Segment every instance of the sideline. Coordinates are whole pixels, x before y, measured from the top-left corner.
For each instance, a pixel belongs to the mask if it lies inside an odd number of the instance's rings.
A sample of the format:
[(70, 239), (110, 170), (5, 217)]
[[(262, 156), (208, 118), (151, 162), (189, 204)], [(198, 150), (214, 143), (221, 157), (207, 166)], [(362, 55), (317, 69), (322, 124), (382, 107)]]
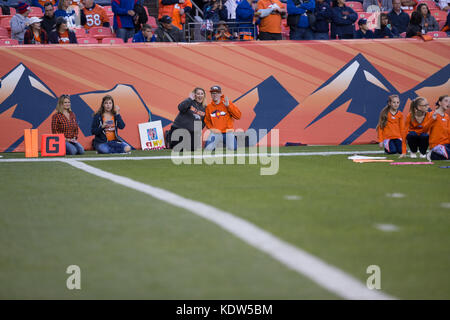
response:
[(298, 248), (276, 237), (270, 233), (243, 219), (204, 203), (185, 198), (169, 191), (146, 184), (96, 168), (74, 159), (61, 159), (60, 161), (86, 172), (149, 195), (155, 198), (170, 204), (187, 210), (214, 223), (254, 247), (266, 253), (289, 268), (307, 277), (323, 288), (343, 298), (357, 300), (364, 299), (379, 300), (396, 299), (378, 290), (370, 290), (361, 282), (341, 270)]

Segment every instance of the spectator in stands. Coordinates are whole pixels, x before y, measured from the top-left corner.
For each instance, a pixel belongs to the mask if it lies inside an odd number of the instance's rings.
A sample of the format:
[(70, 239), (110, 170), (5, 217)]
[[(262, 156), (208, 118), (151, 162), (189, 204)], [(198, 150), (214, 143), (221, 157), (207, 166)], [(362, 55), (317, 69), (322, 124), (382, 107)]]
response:
[[(3, 4), (0, 4), (1, 8), (1, 14), (4, 15), (10, 15), (11, 13), (10, 8), (7, 3)], [(2, 0), (5, 2), (8, 0)]]
[(311, 28), (309, 16), (314, 14), (315, 4), (315, 0), (287, 0), (287, 12), (288, 14), (287, 23), (290, 29), (289, 40), (309, 40), (313, 39), (313, 32)]
[[(56, 10), (54, 14), (56, 18), (61, 17), (65, 18), (68, 27), (71, 28), (77, 27), (81, 25), (80, 17), (72, 6), (72, 0), (60, 0), (58, 3), (58, 10)], [(83, 6), (81, 3), (79, 3), (80, 11)]]
[(18, 4), (16, 10), (16, 14), (12, 17), (10, 21), (11, 31), (11, 38), (17, 40), (18, 40), (19, 44), (23, 44), (25, 31), (29, 24), (28, 16), (30, 11), (30, 6), (27, 4), (22, 2)]
[(144, 24), (144, 25), (140, 31), (134, 35), (132, 42), (134, 43), (151, 42), (156, 42), (156, 37), (153, 33), (151, 26), (147, 24)]
[(285, 5), (278, 0), (259, 0), (257, 4), (257, 11), (260, 18), (259, 35), (259, 40), (282, 40), (281, 30), (281, 26), (282, 20), (286, 15), (287, 12), (285, 8)]
[(380, 28), (376, 28), (374, 34), (374, 38), (393, 38), (398, 36), (398, 34), (397, 30), (392, 27), (389, 20), (388, 16), (389, 15), (385, 13), (381, 13), (379, 17), (379, 24)]
[(134, 16), (136, 14), (134, 10), (135, 0), (111, 0), (112, 10), (114, 14), (114, 29), (116, 33), (116, 37), (121, 38), (125, 43), (128, 42), (128, 39), (133, 37), (135, 32)]
[(448, 37), (450, 37), (450, 10), (447, 16), (446, 23), (443, 28), (442, 31), (446, 32)]
[(227, 7), (223, 5), (222, 0), (213, 0), (205, 7), (204, 12), (204, 19), (206, 20), (210, 20), (215, 24), (219, 22), (220, 21), (226, 21), (228, 16)]
[(44, 16), (42, 17), (41, 24), (41, 28), (46, 31), (47, 35), (49, 35), (56, 27), (56, 18), (54, 14), (54, 8), (52, 3), (47, 1), (44, 5)]
[(135, 15), (133, 18), (135, 33), (139, 32), (142, 28), (148, 21), (148, 17), (147, 13), (145, 9), (142, 5), (137, 2), (134, 7)]
[(57, 5), (58, 1), (59, 0), (32, 0), (31, 3), (31, 4), (33, 7), (37, 7), (41, 8), (42, 12), (45, 13), (45, 3), (50, 2), (52, 5), (53, 6)]
[(447, 12), (450, 10), (450, 1), (448, 0), (438, 0), (440, 1), (435, 0), (437, 3), (440, 9)]
[(363, 0), (363, 8), (365, 12), (376, 12), (374, 11), (381, 12), (388, 12), (392, 10), (393, 6), (392, 0)]
[(213, 37), (213, 40), (216, 41), (230, 41), (234, 40), (234, 38), (232, 34), (230, 33), (227, 25), (225, 21), (219, 21), (216, 31), (216, 32)]
[(183, 30), (186, 23), (191, 21), (190, 19), (186, 19), (186, 14), (190, 13), (192, 9), (192, 4), (190, 0), (184, 0), (186, 1), (182, 4), (175, 4), (172, 16), (172, 24), (174, 25), (181, 30)]
[(176, 6), (178, 10), (183, 9), (183, 14), (189, 13), (192, 9), (192, 4), (190, 1), (184, 0), (159, 0), (159, 4), (158, 19), (160, 19), (165, 15), (169, 16), (170, 18), (174, 19), (174, 12)]
[[(178, 106), (179, 111), (169, 132), (169, 145), (171, 149), (176, 145), (182, 142), (182, 139), (172, 139), (173, 132), (178, 129), (184, 129), (188, 131), (190, 135), (190, 150), (192, 151), (196, 149), (195, 141), (201, 141), (201, 131), (205, 125), (204, 121), (206, 104), (206, 94), (204, 89), (197, 87), (190, 93), (188, 98), (181, 102)], [(194, 131), (196, 124), (200, 130), (200, 132), (196, 132)], [(201, 142), (199, 146), (201, 148)]]
[(424, 34), (431, 31), (438, 31), (439, 29), (439, 25), (435, 19), (431, 14), (426, 3), (421, 3), (417, 6), (417, 10), (416, 10), (421, 18), (421, 22), (422, 32)]
[(238, 34), (240, 40), (255, 40), (255, 26), (253, 22), (255, 13), (252, 5), (253, 1), (257, 2), (257, 0), (241, 0), (238, 4), (236, 11), (236, 20), (238, 24)]
[(46, 32), (41, 27), (41, 19), (37, 17), (31, 17), (29, 20), (29, 27), (26, 31), (24, 35), (24, 44), (47, 44), (48, 42), (48, 37)]
[(346, 5), (344, 0), (333, 0), (332, 14), (333, 12), (331, 27), (331, 38), (334, 39), (338, 36), (338, 39), (353, 39), (355, 30), (354, 24), (358, 18), (358, 16), (354, 10)]
[(94, 116), (91, 128), (91, 133), (95, 136), (92, 142), (93, 147), (97, 152), (102, 154), (117, 153), (127, 153), (131, 151), (131, 147), (126, 143), (122, 139), (118, 134), (118, 129), (124, 129), (125, 124), (120, 114), (120, 107), (114, 104), (114, 100), (111, 95), (104, 96), (100, 107)]
[(88, 30), (93, 27), (109, 27), (110, 25), (108, 16), (106, 10), (102, 7), (98, 5), (92, 0), (84, 0), (84, 5), (81, 11), (81, 24)]
[(393, 9), (389, 12), (388, 17), (391, 22), (391, 25), (396, 28), (399, 34), (405, 32), (408, 26), (410, 18), (408, 14), (404, 12), (401, 8), (401, 0), (394, 0), (392, 1)]
[(359, 30), (355, 32), (355, 39), (372, 39), (374, 38), (374, 34), (373, 31), (368, 28), (366, 19), (360, 19), (358, 22)]
[(316, 7), (315, 12), (316, 20), (314, 34), (314, 39), (319, 40), (329, 40), (329, 24), (332, 19), (332, 11), (328, 2), (324, 0), (316, 0)]
[(68, 28), (67, 21), (64, 17), (58, 17), (56, 21), (56, 29), (50, 33), (49, 38), (49, 43), (58, 44), (70, 44), (77, 43), (77, 39), (75, 33), (71, 30)]
[(241, 112), (227, 97), (223, 95), (220, 86), (215, 85), (210, 89), (212, 101), (206, 108), (204, 121), (207, 128), (211, 130), (210, 134), (205, 144), (205, 149), (210, 151), (215, 150), (218, 143), (224, 140), (228, 149), (233, 150), (237, 150), (236, 139), (233, 132), (234, 128), (234, 119), (239, 120), (241, 117)]
[(159, 27), (156, 29), (155, 34), (157, 43), (158, 42), (184, 42), (184, 37), (180, 29), (179, 29), (172, 24), (172, 20), (169, 16), (165, 15), (159, 21)]
[(66, 155), (84, 154), (84, 149), (81, 145), (77, 140), (78, 136), (78, 125), (75, 114), (72, 112), (71, 108), (70, 95), (63, 95), (59, 97), (56, 108), (56, 113), (52, 117), (51, 124), (52, 134), (64, 134), (65, 138), (66, 150)]
[(413, 10), (416, 5), (417, 5), (417, 1), (415, 0), (401, 0), (401, 5), (402, 9), (407, 10)]
[(406, 38), (416, 37), (420, 37), (422, 34), (421, 18), (418, 12), (414, 11), (411, 15), (410, 22), (407, 29), (406, 34)]

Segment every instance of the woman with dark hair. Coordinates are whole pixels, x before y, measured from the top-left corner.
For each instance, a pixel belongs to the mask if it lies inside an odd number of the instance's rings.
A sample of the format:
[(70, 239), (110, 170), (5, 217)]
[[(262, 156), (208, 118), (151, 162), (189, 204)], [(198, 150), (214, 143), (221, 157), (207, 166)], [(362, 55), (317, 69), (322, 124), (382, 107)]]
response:
[(439, 25), (435, 19), (431, 14), (429, 9), (426, 3), (421, 3), (417, 6), (416, 10), (421, 18), (420, 26), (421, 24), (422, 33), (424, 34), (431, 31), (438, 31), (439, 29)]
[(450, 106), (450, 97), (447, 95), (441, 95), (436, 103), (436, 109), (433, 113), (432, 117), (434, 121), (431, 126), (429, 136), (429, 142), (431, 151), (427, 153), (427, 159), (431, 161), (432, 160), (450, 160), (450, 118), (447, 112)]
[(420, 152), (420, 157), (425, 159), (426, 154), (429, 144), (429, 136), (428, 132), (433, 120), (430, 112), (428, 112), (429, 105), (427, 99), (423, 97), (418, 97), (412, 101), (410, 105), (410, 112), (406, 119), (405, 126), (406, 140), (408, 145), (410, 149), (410, 158), (417, 158), (416, 154), (419, 149)]
[(66, 20), (62, 17), (58, 17), (56, 21), (56, 29), (50, 33), (49, 38), (49, 43), (58, 44), (62, 44), (77, 43), (77, 41), (76, 36), (74, 32), (68, 28)]
[(72, 112), (71, 108), (70, 95), (63, 95), (59, 97), (56, 108), (56, 112), (57, 113), (53, 114), (51, 124), (52, 134), (64, 134), (66, 142), (66, 155), (84, 154), (84, 149), (81, 145), (77, 140), (78, 136), (78, 125), (75, 114)]
[(335, 39), (337, 35), (338, 39), (353, 39), (355, 30), (354, 24), (358, 18), (358, 16), (355, 11), (351, 8), (345, 5), (345, 0), (333, 0), (332, 14), (331, 31), (331, 39)]
[(131, 151), (131, 147), (120, 138), (118, 134), (118, 129), (124, 129), (125, 124), (120, 114), (120, 110), (119, 106), (114, 104), (113, 96), (107, 95), (103, 97), (101, 105), (97, 112), (95, 113), (91, 128), (91, 133), (95, 136), (92, 143), (95, 150), (99, 153), (107, 154), (112, 153), (127, 153)]
[[(206, 105), (206, 98), (205, 89), (197, 87), (190, 93), (188, 98), (181, 102), (178, 106), (179, 113), (175, 119), (169, 133), (170, 148), (172, 148), (183, 140), (178, 138), (172, 140), (172, 136), (175, 130), (179, 129), (183, 129), (188, 131), (190, 135), (190, 145), (192, 151), (196, 149), (195, 140), (201, 139), (201, 131), (205, 125), (204, 121)], [(200, 132), (195, 132), (196, 122)], [(181, 133), (179, 136), (184, 137)], [(197, 147), (201, 148), (201, 144)]]
[(390, 23), (388, 14), (386, 13), (381, 13), (379, 18), (380, 20), (380, 28), (375, 29), (374, 36), (374, 38), (393, 38), (397, 36), (399, 34), (396, 31), (395, 27), (392, 27)]
[(412, 12), (410, 21), (406, 31), (406, 38), (419, 37), (422, 35), (422, 29), (420, 24), (421, 22), (421, 18), (417, 11), (413, 11), (415, 12)]

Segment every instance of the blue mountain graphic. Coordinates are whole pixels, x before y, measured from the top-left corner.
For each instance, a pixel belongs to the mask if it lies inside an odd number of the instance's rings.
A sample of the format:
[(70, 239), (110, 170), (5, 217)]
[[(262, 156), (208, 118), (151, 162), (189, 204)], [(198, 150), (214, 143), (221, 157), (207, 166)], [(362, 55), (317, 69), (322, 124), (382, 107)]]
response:
[[(243, 97), (256, 88), (258, 88), (258, 92), (259, 102), (254, 106), (255, 117), (249, 127), (257, 131), (260, 129), (265, 129), (269, 132), (299, 104), (286, 89), (272, 76), (271, 76), (232, 102), (236, 102)], [(258, 141), (264, 137), (262, 136), (258, 136)]]

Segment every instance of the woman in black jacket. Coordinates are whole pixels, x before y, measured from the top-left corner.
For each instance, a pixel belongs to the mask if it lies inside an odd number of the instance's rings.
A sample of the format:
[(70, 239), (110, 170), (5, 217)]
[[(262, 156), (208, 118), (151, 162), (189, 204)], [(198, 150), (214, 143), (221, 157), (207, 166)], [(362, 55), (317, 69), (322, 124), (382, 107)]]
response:
[(77, 43), (77, 41), (76, 36), (74, 32), (68, 28), (66, 20), (62, 17), (58, 17), (56, 20), (56, 29), (49, 34), (49, 43), (58, 44), (62, 44)]
[[(204, 125), (204, 120), (206, 104), (205, 97), (206, 97), (205, 90), (202, 88), (196, 87), (190, 94), (188, 98), (181, 102), (178, 106), (179, 113), (175, 119), (173, 124), (169, 132), (169, 145), (171, 149), (183, 141), (183, 137), (189, 133), (190, 138), (190, 148), (192, 151), (201, 147), (201, 132)], [(195, 141), (200, 141), (200, 145), (196, 145)], [(178, 129), (186, 129), (184, 130), (174, 131)]]

